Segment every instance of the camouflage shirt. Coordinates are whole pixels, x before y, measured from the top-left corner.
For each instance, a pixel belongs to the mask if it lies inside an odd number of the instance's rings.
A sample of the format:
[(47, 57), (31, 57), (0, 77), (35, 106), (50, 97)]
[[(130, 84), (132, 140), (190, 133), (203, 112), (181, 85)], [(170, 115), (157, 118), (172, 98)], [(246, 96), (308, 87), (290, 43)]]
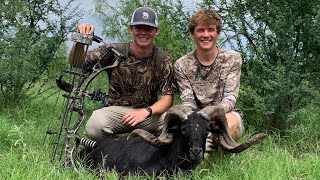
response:
[[(172, 60), (170, 56), (160, 49), (154, 46), (152, 56), (138, 60), (128, 49), (128, 52), (119, 52), (128, 57), (109, 73), (109, 98), (107, 106), (132, 106), (137, 108), (150, 106), (158, 100), (158, 95), (162, 95), (173, 94), (172, 81), (173, 83), (173, 73)], [(104, 55), (108, 47), (112, 46), (116, 48), (121, 45), (129, 45), (126, 43), (117, 43), (115, 44), (103, 45), (92, 51), (89, 50), (86, 61), (95, 62)], [(111, 58), (105, 57), (107, 62), (112, 60)], [(162, 52), (162, 56), (158, 55)], [(111, 65), (114, 62), (110, 62)]]
[(219, 104), (222, 105), (226, 113), (232, 111), (234, 108), (236, 100), (238, 96), (242, 61), (240, 54), (234, 51), (219, 48), (219, 53), (213, 64), (207, 66), (201, 65), (197, 58), (195, 52), (190, 52), (176, 61), (174, 65), (174, 77), (181, 94), (180, 96), (184, 104), (199, 108), (201, 109), (209, 105)]

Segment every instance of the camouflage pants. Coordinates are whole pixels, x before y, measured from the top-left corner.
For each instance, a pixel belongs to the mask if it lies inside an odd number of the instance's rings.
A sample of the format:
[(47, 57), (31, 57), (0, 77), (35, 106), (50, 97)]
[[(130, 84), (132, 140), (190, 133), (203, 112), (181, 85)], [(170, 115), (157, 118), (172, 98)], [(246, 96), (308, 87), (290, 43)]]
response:
[(162, 129), (163, 121), (164, 117), (166, 113), (164, 113), (160, 116), (155, 116), (148, 118), (144, 121), (132, 127), (122, 123), (122, 117), (127, 113), (135, 109), (136, 108), (124, 106), (108, 106), (110, 107), (105, 107), (94, 111), (88, 121), (86, 125), (86, 132), (89, 139), (96, 140), (100, 140), (110, 135), (115, 134), (128, 133), (135, 129), (144, 129), (150, 132), (154, 132)]

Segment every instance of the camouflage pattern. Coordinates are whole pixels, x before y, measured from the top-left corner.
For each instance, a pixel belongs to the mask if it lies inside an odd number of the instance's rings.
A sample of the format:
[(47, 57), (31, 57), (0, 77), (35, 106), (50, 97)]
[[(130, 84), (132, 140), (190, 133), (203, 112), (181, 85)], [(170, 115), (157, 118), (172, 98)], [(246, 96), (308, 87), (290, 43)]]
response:
[(201, 65), (196, 57), (195, 52), (190, 52), (176, 61), (174, 65), (174, 77), (177, 84), (176, 85), (181, 93), (180, 97), (181, 97), (183, 104), (191, 106), (201, 109), (209, 105), (213, 105), (220, 104), (224, 109), (226, 113), (234, 110), (235, 103), (238, 96), (242, 61), (240, 54), (234, 51), (223, 49), (219, 49), (219, 53), (213, 64), (209, 66)]
[(71, 35), (71, 36), (70, 40), (74, 42), (82, 43), (83, 44), (90, 45), (92, 44), (92, 40), (93, 36), (91, 35), (86, 35), (79, 33), (73, 32)]
[[(127, 59), (123, 61), (120, 65), (110, 72), (109, 81), (109, 95), (108, 106), (131, 106), (137, 108), (150, 106), (158, 100), (158, 95), (162, 95), (173, 94), (173, 89), (172, 85), (173, 77), (173, 73), (172, 60), (170, 56), (166, 55), (164, 59), (158, 59), (154, 52), (161, 53), (166, 53), (154, 46), (152, 55), (146, 58), (138, 59), (129, 51), (127, 55)], [(104, 55), (108, 46), (112, 46), (116, 48), (117, 44), (110, 44), (101, 46), (94, 50), (88, 52), (86, 61), (94, 62)], [(105, 62), (109, 62), (106, 65), (112, 64), (110, 57), (106, 57)]]

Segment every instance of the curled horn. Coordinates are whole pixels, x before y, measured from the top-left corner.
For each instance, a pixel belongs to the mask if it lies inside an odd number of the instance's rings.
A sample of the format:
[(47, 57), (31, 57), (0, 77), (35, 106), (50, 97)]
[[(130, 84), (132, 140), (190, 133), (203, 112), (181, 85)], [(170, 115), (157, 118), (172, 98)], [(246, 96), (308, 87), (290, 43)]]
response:
[(169, 133), (168, 130), (171, 127), (177, 124), (186, 119), (187, 119), (188, 114), (190, 114), (192, 110), (190, 107), (183, 105), (177, 105), (172, 107), (168, 110), (164, 120), (162, 131), (159, 137), (157, 137), (154, 135), (145, 130), (141, 129), (136, 129), (131, 132), (128, 136), (127, 139), (133, 138), (134, 137), (139, 136), (145, 140), (150, 144), (158, 148), (163, 148), (172, 143), (173, 141), (173, 133)]
[(201, 115), (202, 115), (211, 121), (215, 121), (215, 122), (218, 126), (218, 128), (212, 130), (214, 131), (212, 132), (214, 141), (219, 145), (226, 151), (234, 153), (238, 153), (244, 151), (259, 140), (260, 140), (266, 137), (266, 134), (262, 133), (255, 134), (255, 135), (243, 143), (242, 144), (238, 144), (238, 143), (234, 141), (229, 132), (227, 126), (227, 121), (224, 110), (221, 106), (207, 106), (200, 111)]

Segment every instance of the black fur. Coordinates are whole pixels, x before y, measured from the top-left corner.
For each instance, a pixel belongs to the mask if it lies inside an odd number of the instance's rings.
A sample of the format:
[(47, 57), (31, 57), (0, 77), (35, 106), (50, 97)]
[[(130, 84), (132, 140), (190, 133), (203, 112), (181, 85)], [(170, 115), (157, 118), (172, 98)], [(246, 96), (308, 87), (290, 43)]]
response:
[(118, 172), (126, 175), (129, 173), (137, 173), (142, 174), (146, 173), (150, 175), (154, 174), (158, 175), (162, 173), (168, 173), (170, 174), (178, 170), (190, 170), (203, 160), (204, 149), (207, 135), (210, 124), (209, 121), (194, 111), (191, 115), (189, 115), (187, 120), (182, 121), (178, 121), (168, 126), (168, 132), (173, 133), (174, 134), (173, 143), (165, 148), (161, 149), (154, 147), (140, 137), (135, 137), (131, 139), (127, 140), (124, 138), (109, 138), (99, 142), (97, 146), (87, 157), (87, 164), (92, 168), (114, 169)]

